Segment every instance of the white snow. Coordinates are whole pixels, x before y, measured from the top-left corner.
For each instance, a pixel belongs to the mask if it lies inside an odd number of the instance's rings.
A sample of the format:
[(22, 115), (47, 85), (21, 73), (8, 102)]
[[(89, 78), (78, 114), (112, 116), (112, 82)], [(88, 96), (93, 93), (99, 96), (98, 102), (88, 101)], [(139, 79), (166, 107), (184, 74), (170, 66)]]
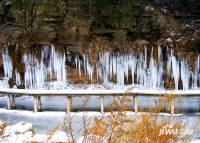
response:
[(2, 143), (22, 143), (26, 140), (32, 136), (32, 132), (27, 132), (23, 134), (13, 134), (2, 139), (1, 142)]
[[(70, 139), (65, 133), (65, 132), (59, 130), (54, 133), (51, 137), (46, 134), (33, 134), (33, 132), (31, 131), (33, 128), (32, 124), (27, 122), (21, 122), (14, 125), (8, 127), (13, 127), (9, 134), (8, 138), (5, 139), (8, 139), (1, 143), (8, 143), (9, 140), (12, 143), (21, 143), (24, 141), (33, 141), (49, 143), (54, 142), (64, 142), (70, 141)], [(11, 111), (4, 109), (0, 109), (0, 112), (3, 112), (9, 114), (18, 114), (24, 116), (30, 116), (31, 118), (40, 119), (37, 117), (44, 118), (51, 118), (54, 116), (55, 120), (57, 118), (64, 118), (64, 117), (66, 113), (60, 112), (44, 112), (38, 113), (36, 114), (30, 111)], [(78, 113), (73, 112), (69, 115), (74, 118), (76, 119), (73, 121), (81, 121), (79, 120), (83, 118), (83, 116), (87, 117), (87, 119), (91, 119), (91, 117), (96, 117), (107, 116), (111, 113), (107, 113), (107, 112), (103, 114), (99, 112), (76, 112)], [(126, 116), (127, 115), (131, 117), (133, 116), (134, 117), (137, 115), (148, 114), (143, 112), (141, 113), (139, 112), (137, 113), (129, 111), (126, 112)], [(181, 114), (173, 115), (166, 113), (161, 113), (159, 114), (162, 118), (162, 116), (171, 116), (179, 118), (183, 115)], [(99, 139), (99, 137), (97, 136), (90, 135), (89, 137), (88, 135), (88, 140), (93, 139)], [(82, 143), (83, 137), (78, 138), (80, 139), (77, 138), (78, 143)], [(195, 140), (190, 143), (198, 143), (199, 140)], [(107, 141), (104, 139), (102, 139), (102, 143)], [(186, 120), (186, 122), (188, 121), (190, 120)], [(39, 119), (38, 122), (40, 122)]]
[(6, 135), (19, 134), (23, 134), (27, 132), (32, 130), (33, 129), (33, 125), (31, 123), (21, 122), (15, 125), (9, 126), (8, 125), (5, 129), (4, 135), (8, 136)]
[(47, 135), (37, 134), (34, 135), (25, 140), (27, 142), (37, 142), (42, 143), (46, 141), (47, 141), (48, 137)]
[(61, 131), (56, 131), (51, 137), (48, 141), (48, 143), (62, 142), (64, 143), (71, 142), (71, 139), (67, 136), (65, 132)]
[(200, 143), (200, 140), (193, 140), (188, 143)]
[(14, 143), (31, 142), (40, 142), (51, 143), (62, 142), (64, 143), (72, 141), (68, 137), (65, 132), (61, 131), (54, 131), (56, 132), (52, 134), (54, 135), (35, 134), (33, 134), (33, 125), (30, 123), (25, 122), (21, 122), (14, 125), (8, 126), (6, 127), (4, 132), (1, 139), (1, 136), (0, 139), (1, 143)]
[(5, 128), (4, 132), (2, 136), (1, 143), (20, 143), (24, 142), (24, 141), (32, 136), (33, 132), (32, 133), (33, 127), (33, 125), (31, 123), (21, 122), (19, 123), (18, 123), (14, 125), (5, 127)]

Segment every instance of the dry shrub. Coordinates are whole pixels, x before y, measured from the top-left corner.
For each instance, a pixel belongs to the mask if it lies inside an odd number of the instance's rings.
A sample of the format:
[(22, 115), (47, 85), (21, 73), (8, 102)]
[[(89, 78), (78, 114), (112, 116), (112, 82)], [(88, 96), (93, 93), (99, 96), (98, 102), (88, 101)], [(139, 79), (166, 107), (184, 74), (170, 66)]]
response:
[(74, 134), (73, 122), (72, 124), (73, 120), (73, 116), (69, 115), (71, 114), (66, 114), (65, 118), (64, 119), (64, 128), (63, 126), (64, 130), (70, 139), (71, 139), (72, 143), (75, 143)]
[(0, 119), (0, 137), (3, 135), (5, 127), (6, 127), (6, 124), (2, 121)]
[(6, 125), (1, 119), (0, 122), (0, 142), (3, 141), (4, 138), (4, 134)]
[[(83, 114), (87, 112), (83, 112), (82, 121), (81, 123), (75, 119), (75, 116), (77, 115), (73, 115), (69, 113), (66, 114), (64, 120), (64, 124), (63, 128), (66, 133), (71, 140), (72, 143), (75, 143), (76, 141), (76, 137), (75, 139), (76, 134), (77, 134), (81, 135), (80, 134), (84, 136), (88, 134), (87, 129), (90, 125), (90, 123), (91, 119), (87, 118), (85, 114)], [(83, 102), (82, 111), (85, 111), (87, 106), (87, 104), (89, 100), (89, 98), (84, 98)], [(76, 125), (72, 124), (75, 123)], [(78, 128), (80, 129), (77, 129)]]
[(164, 106), (166, 106), (166, 102), (171, 101), (171, 99), (167, 100), (161, 100), (157, 103), (155, 108), (149, 108), (149, 113), (140, 113), (136, 114), (128, 115), (126, 111), (130, 109), (125, 103), (130, 100), (129, 98), (121, 97), (119, 100), (111, 104), (110, 108), (110, 112), (107, 116), (97, 117), (93, 120), (92, 127), (88, 127), (87, 129), (84, 129), (88, 131), (84, 135), (83, 143), (141, 143), (169, 143), (184, 142), (188, 142), (191, 140), (199, 120), (194, 123), (194, 127), (188, 131), (187, 127), (187, 123), (180, 119), (176, 121), (172, 118), (175, 116), (167, 115), (161, 115), (160, 113)]
[(0, 120), (0, 141), (2, 141), (2, 137), (4, 132), (5, 126), (4, 122)]
[(52, 129), (47, 132), (47, 141), (49, 141), (56, 132), (57, 131), (59, 130), (60, 126), (61, 125), (56, 124), (58, 125), (55, 125)]

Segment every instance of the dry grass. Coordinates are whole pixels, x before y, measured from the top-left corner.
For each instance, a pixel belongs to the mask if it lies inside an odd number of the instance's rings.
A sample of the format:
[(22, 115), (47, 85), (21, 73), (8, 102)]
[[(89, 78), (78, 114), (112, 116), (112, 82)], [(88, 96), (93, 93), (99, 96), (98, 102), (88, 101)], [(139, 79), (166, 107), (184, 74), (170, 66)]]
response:
[(3, 121), (0, 120), (0, 143), (3, 139), (3, 136), (6, 125)]
[(0, 120), (0, 136), (3, 134), (5, 127), (6, 126), (4, 122)]
[[(157, 101), (155, 108), (149, 108), (149, 113), (140, 113), (136, 114), (128, 115), (126, 111), (131, 111), (130, 107), (125, 103), (130, 102), (130, 99), (125, 97), (118, 97), (118, 99), (110, 105), (109, 109), (110, 113), (105, 116), (103, 114), (102, 116), (93, 118), (93, 120), (89, 120), (93, 123), (88, 124), (88, 119), (85, 127), (84, 125), (83, 139), (82, 143), (164, 143), (189, 142), (192, 138), (193, 134), (196, 130), (195, 128), (199, 123), (199, 118), (194, 123), (194, 127), (188, 130), (193, 131), (192, 135), (189, 133), (187, 134), (180, 134), (180, 131), (187, 130), (187, 122), (183, 121), (182, 119), (174, 120), (174, 116), (168, 115), (161, 115), (160, 113), (165, 105), (169, 105), (172, 99), (168, 97), (164, 99), (166, 100), (161, 100)], [(70, 130), (66, 130), (68, 131), (73, 130), (73, 127), (71, 126)], [(173, 132), (167, 133), (168, 129)], [(73, 136), (73, 134), (70, 135)]]
[(90, 79), (89, 78), (82, 69), (81, 71), (81, 75), (79, 75), (79, 74), (76, 70), (72, 68), (68, 68), (67, 71), (68, 69), (68, 78), (70, 81), (74, 81), (72, 82), (76, 84), (81, 84), (82, 83), (83, 84), (88, 83), (86, 84), (91, 84), (98, 83), (98, 80), (96, 76), (95, 77), (94, 75), (92, 80)]
[[(185, 127), (185, 125), (181, 122), (172, 123), (172, 122), (169, 117), (165, 117), (162, 121), (159, 121), (159, 116), (158, 114), (161, 109), (161, 104), (155, 109), (149, 109), (153, 111), (147, 114), (135, 115), (138, 117), (135, 119), (130, 118), (132, 117), (127, 116), (126, 112), (124, 112), (128, 107), (125, 106), (124, 102), (124, 98), (118, 103), (116, 103), (116, 102), (112, 104), (110, 110), (110, 114), (106, 117), (100, 118), (96, 118), (91, 128), (88, 129), (88, 135), (94, 135), (99, 137), (99, 141), (95, 141), (99, 143), (103, 140), (105, 140), (110, 143), (131, 143), (129, 142), (136, 143), (166, 143), (171, 141), (172, 140), (175, 142), (182, 140), (186, 140), (185, 139), (184, 137), (180, 137), (177, 135), (170, 134), (168, 135), (160, 135), (160, 131), (166, 126), (170, 124), (173, 129), (179, 129), (179, 130)], [(113, 106), (115, 108), (122, 109), (117, 111), (113, 111)], [(86, 136), (85, 141), (87, 143), (88, 138)], [(91, 140), (91, 138), (88, 139)]]

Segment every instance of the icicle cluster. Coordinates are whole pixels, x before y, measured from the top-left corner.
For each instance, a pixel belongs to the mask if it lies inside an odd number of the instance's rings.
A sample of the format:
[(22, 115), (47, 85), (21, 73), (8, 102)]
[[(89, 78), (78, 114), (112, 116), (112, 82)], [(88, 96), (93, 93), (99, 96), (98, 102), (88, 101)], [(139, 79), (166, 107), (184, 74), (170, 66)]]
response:
[(11, 59), (8, 52), (8, 48), (7, 48), (5, 49), (4, 49), (2, 53), (3, 61), (4, 75), (5, 77), (9, 78), (13, 77), (12, 76), (13, 67)]
[(159, 59), (155, 60), (155, 56), (152, 48), (150, 59), (148, 62), (147, 57), (147, 48), (145, 48), (144, 53), (137, 54), (131, 53), (122, 54), (120, 53), (113, 53), (107, 52), (99, 54), (97, 62), (95, 67), (89, 64), (89, 58), (85, 55), (83, 55), (83, 61), (78, 57), (75, 58), (76, 68), (80, 76), (81, 74), (81, 66), (89, 78), (90, 76), (91, 81), (94, 76), (95, 72), (97, 77), (102, 84), (105, 84), (112, 81), (112, 77), (115, 77), (118, 85), (125, 85), (127, 81), (131, 80), (131, 84), (139, 86), (146, 89), (159, 88), (164, 88), (164, 74), (168, 75), (168, 77), (174, 84), (176, 90), (180, 89), (180, 82), (182, 85), (182, 89), (187, 90), (191, 88), (192, 89), (198, 88), (200, 84), (200, 76), (199, 72), (200, 68), (200, 57), (199, 55), (195, 63), (195, 70), (193, 71), (190, 70), (188, 63), (186, 59), (177, 59), (172, 51), (168, 55), (166, 68), (164, 69), (163, 53), (161, 47), (158, 47), (158, 58)]
[[(25, 67), (24, 76), (24, 82), (25, 88), (44, 88), (45, 82), (50, 80), (54, 81), (64, 87), (66, 83), (66, 76), (65, 59), (65, 55), (64, 53), (56, 52), (55, 47), (52, 45), (48, 46), (45, 46), (42, 48), (40, 58), (36, 57), (33, 53), (29, 52), (24, 54), (23, 56), (22, 63), (24, 63)], [(13, 68), (12, 64), (11, 59), (8, 53), (8, 48), (6, 48), (3, 53), (4, 76), (4, 78), (8, 78), (6, 79), (12, 78)], [(14, 72), (15, 74), (15, 81), (16, 85), (18, 85), (22, 84), (21, 78), (19, 73), (16, 68)]]
[(99, 54), (99, 60), (96, 67), (97, 67), (97, 75), (102, 82), (108, 82), (112, 79), (113, 75), (115, 76), (117, 80), (117, 84), (122, 85), (126, 84), (126, 82), (131, 80), (132, 84), (136, 84), (143, 87), (148, 88), (159, 88), (163, 86), (162, 73), (163, 75), (163, 66), (161, 58), (161, 51), (159, 56), (160, 58), (159, 63), (156, 63), (154, 59), (152, 54), (149, 64), (148, 65), (147, 56), (147, 49), (145, 48), (144, 54), (135, 54), (131, 53), (125, 54), (118, 54), (120, 53), (115, 54), (107, 53)]
[[(195, 63), (195, 67), (193, 71), (189, 68), (187, 59), (177, 59), (172, 51), (168, 54), (167, 61), (163, 61), (163, 56), (162, 49), (158, 46), (157, 56), (153, 55), (155, 49), (152, 48), (151, 53), (149, 58), (147, 55), (147, 48), (144, 48), (144, 52), (139, 54), (133, 53), (110, 53), (112, 52), (99, 53), (98, 58), (96, 64), (91, 64), (89, 56), (85, 54), (77, 56), (74, 58), (69, 57), (65, 55), (65, 52), (60, 52), (56, 51), (54, 45), (45, 46), (41, 49), (40, 58), (36, 57), (33, 53), (25, 53), (23, 56), (22, 62), (25, 65), (24, 78), (22, 78), (17, 70), (13, 71), (12, 61), (6, 48), (3, 52), (4, 78), (12, 78), (14, 72), (16, 83), (17, 85), (24, 84), (26, 88), (44, 88), (48, 81), (51, 85), (54, 83), (58, 84), (60, 88), (64, 88), (67, 80), (67, 76), (66, 59), (74, 63), (79, 77), (85, 74), (89, 80), (98, 79), (99, 83), (106, 84), (110, 82), (115, 82), (119, 85), (123, 85), (129, 84), (136, 85), (142, 88), (147, 89), (164, 88), (164, 81), (165, 83), (164, 75), (168, 75), (168, 78), (174, 83), (176, 91), (181, 88), (185, 90), (198, 88), (200, 85), (200, 65), (200, 57), (199, 55)], [(20, 80), (24, 79), (24, 81)], [(3, 83), (1, 80), (1, 84)]]
[(23, 58), (23, 62), (25, 65), (25, 87), (28, 88), (43, 88), (45, 84), (45, 82), (49, 80), (49, 79), (53, 80), (58, 81), (57, 83), (64, 86), (66, 83), (66, 77), (65, 58), (65, 54), (63, 53), (57, 52), (55, 51), (55, 47), (52, 45), (48, 46), (44, 46), (42, 49), (41, 54), (41, 58), (40, 60), (30, 53), (25, 54)]

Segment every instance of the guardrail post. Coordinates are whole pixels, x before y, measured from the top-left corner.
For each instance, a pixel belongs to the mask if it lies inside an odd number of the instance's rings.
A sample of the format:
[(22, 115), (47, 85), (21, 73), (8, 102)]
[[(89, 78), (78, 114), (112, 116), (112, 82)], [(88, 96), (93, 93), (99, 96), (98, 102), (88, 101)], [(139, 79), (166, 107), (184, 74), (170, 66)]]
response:
[(174, 108), (175, 110), (174, 103), (174, 98), (172, 96), (170, 103), (170, 113), (173, 114), (174, 114)]
[(67, 113), (70, 113), (71, 111), (72, 101), (72, 97), (71, 96), (67, 96)]
[(38, 112), (42, 110), (41, 97), (39, 96), (34, 96), (34, 112)]
[(138, 100), (136, 96), (133, 96), (134, 109), (135, 112), (138, 112)]
[(105, 97), (101, 96), (101, 102), (100, 100), (101, 104), (100, 102), (101, 108), (101, 113), (104, 113), (104, 98)]
[(14, 95), (10, 94), (8, 96), (7, 106), (8, 110), (14, 109), (15, 107), (15, 100)]
[(38, 105), (39, 111), (42, 111), (42, 107), (41, 96), (38, 96)]

